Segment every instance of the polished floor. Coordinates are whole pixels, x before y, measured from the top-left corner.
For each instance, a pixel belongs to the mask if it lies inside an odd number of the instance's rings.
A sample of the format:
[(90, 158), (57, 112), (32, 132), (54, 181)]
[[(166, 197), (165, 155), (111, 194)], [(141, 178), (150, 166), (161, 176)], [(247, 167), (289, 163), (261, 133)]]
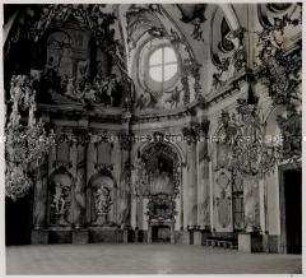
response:
[(192, 246), (187, 245), (153, 244), (149, 245), (143, 244), (99, 244), (77, 245), (63, 244), (61, 245), (27, 246), (19, 246), (9, 247), (6, 249), (7, 267), (7, 274), (14, 274), (18, 275), (29, 274), (52, 274), (56, 275), (65, 274), (77, 274), (81, 275), (92, 274), (174, 274), (247, 273), (301, 273), (301, 256), (297, 255), (289, 255), (258, 253), (248, 254), (239, 252), (235, 250), (231, 250), (208, 247)]

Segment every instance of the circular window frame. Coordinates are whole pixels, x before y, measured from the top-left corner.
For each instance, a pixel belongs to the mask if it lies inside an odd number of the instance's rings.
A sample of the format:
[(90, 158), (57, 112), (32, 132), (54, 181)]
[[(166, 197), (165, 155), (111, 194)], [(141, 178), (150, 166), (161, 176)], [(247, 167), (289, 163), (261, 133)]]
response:
[[(141, 50), (139, 54), (138, 73), (138, 80), (140, 85), (146, 90), (156, 93), (161, 93), (173, 90), (177, 83), (181, 74), (181, 60), (176, 48), (169, 41), (160, 39), (158, 41), (154, 40), (151, 40), (145, 43)], [(152, 54), (157, 50), (166, 47), (171, 48), (174, 52), (176, 57), (177, 65), (177, 72), (169, 80), (161, 82), (155, 81), (150, 75), (150, 71), (149, 60)]]
[[(266, 6), (269, 11), (276, 14), (282, 14), (288, 12), (288, 10), (292, 7), (292, 3), (277, 3), (279, 2), (273, 3), (273, 2), (271, 3), (267, 3)], [(280, 4), (285, 6), (281, 7), (277, 7), (279, 6), (276, 6)]]

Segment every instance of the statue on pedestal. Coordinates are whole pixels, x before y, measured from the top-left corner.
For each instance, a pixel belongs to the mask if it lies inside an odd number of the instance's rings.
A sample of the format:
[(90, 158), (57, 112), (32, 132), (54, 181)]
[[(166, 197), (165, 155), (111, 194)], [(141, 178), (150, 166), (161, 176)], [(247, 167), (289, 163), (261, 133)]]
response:
[(99, 188), (98, 188), (94, 195), (95, 199), (95, 207), (97, 215), (97, 218), (94, 224), (97, 225), (104, 225), (108, 223), (109, 222), (108, 215), (110, 211), (112, 204), (113, 204), (111, 196), (111, 189), (104, 185), (103, 185)]

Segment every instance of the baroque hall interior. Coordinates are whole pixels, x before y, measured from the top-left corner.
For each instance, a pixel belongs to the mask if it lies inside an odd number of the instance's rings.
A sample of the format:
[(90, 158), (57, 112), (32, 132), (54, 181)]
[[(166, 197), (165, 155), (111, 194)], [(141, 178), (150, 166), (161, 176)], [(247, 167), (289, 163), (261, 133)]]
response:
[(4, 5), (4, 81), (6, 113), (6, 238), (8, 245), (21, 243), (44, 244), (50, 243), (135, 242), (161, 242), (209, 245), (277, 253), (301, 253), (301, 29), (302, 3), (211, 4), (116, 4)]

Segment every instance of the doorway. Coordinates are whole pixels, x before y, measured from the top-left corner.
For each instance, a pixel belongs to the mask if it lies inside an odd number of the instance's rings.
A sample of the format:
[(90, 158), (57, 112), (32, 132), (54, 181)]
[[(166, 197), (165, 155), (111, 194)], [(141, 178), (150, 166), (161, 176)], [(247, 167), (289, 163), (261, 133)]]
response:
[(33, 202), (33, 196), (31, 191), (27, 196), (16, 201), (6, 200), (5, 209), (5, 240), (7, 246), (12, 245), (22, 245), (31, 243), (31, 235), (33, 219), (32, 213), (33, 209), (32, 210)]
[(152, 226), (152, 242), (159, 242), (166, 243), (170, 243), (171, 235), (171, 230), (169, 226), (163, 225), (155, 225), (157, 226)]
[(284, 245), (286, 253), (297, 254), (301, 254), (302, 248), (302, 174), (301, 169), (289, 169), (283, 171), (283, 215), (283, 221)]

